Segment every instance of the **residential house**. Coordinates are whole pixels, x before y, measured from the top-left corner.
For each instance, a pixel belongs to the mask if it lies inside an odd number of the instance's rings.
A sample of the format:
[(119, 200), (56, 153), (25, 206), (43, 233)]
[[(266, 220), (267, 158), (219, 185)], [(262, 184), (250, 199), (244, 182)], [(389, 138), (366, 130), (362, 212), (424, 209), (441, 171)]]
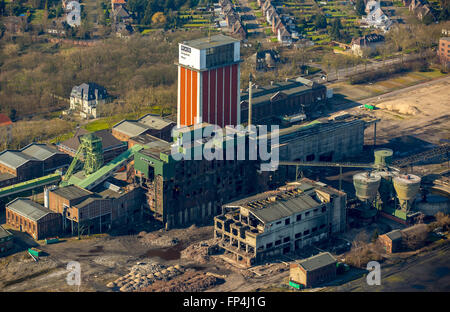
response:
[(121, 8), (125, 8), (124, 7), (126, 4), (126, 0), (111, 0), (111, 8), (114, 12), (115, 11)]
[(379, 46), (384, 44), (385, 40), (384, 36), (373, 33), (372, 34), (366, 35), (352, 40), (351, 47), (353, 54), (354, 54), (361, 57), (365, 53), (369, 52), (369, 53), (377, 49)]
[(292, 44), (292, 37), (290, 33), (282, 23), (278, 28), (278, 32), (277, 37), (278, 41), (285, 45), (289, 45)]
[(249, 59), (250, 61), (257, 71), (264, 71), (271, 70), (276, 68), (276, 65), (279, 61), (279, 57), (278, 53), (274, 50), (264, 50), (266, 51), (261, 51), (253, 54)]
[(436, 20), (436, 14), (432, 7), (428, 4), (426, 0), (411, 0), (408, 7), (410, 12), (414, 13), (418, 18), (418, 19), (422, 20), (427, 16), (429, 15), (432, 19), (433, 21)]
[(73, 87), (70, 96), (70, 110), (77, 110), (83, 118), (96, 118), (101, 116), (102, 107), (110, 98), (108, 94), (106, 89), (98, 84), (89, 82), (90, 83), (84, 83), (78, 86)]
[(367, 3), (365, 11), (366, 11), (367, 16), (362, 19), (363, 23), (367, 24), (368, 27), (372, 27), (376, 28), (381, 29), (384, 31), (388, 31), (390, 28), (392, 24), (392, 22), (380, 7), (380, 3), (381, 2), (372, 0)]

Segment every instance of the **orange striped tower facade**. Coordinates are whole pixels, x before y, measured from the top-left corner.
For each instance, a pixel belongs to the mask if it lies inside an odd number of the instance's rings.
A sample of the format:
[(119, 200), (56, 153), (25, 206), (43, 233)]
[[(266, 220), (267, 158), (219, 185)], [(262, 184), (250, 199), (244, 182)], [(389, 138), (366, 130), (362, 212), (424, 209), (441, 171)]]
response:
[(230, 37), (219, 35), (210, 37), (190, 41), (179, 44), (178, 81), (177, 126), (182, 127), (205, 122), (222, 127), (240, 124), (240, 42)]

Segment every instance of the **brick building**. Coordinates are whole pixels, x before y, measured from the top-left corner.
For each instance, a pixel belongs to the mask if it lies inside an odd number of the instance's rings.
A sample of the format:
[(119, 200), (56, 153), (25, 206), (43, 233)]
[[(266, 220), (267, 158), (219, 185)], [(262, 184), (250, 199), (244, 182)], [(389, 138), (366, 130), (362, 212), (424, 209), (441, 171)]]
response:
[(2, 187), (17, 183), (35, 178), (43, 176), (44, 172), (43, 163), (39, 160), (15, 150), (6, 150), (0, 153), (0, 187)]
[(171, 132), (172, 128), (177, 124), (169, 119), (150, 114), (144, 116), (137, 120), (123, 120), (113, 126), (112, 131), (112, 135), (118, 139), (122, 141), (129, 141), (130, 138), (135, 137), (141, 135), (148, 134), (153, 136), (167, 141), (171, 141)]
[[(117, 226), (131, 224), (142, 217), (142, 193), (140, 188), (128, 187), (119, 187), (108, 182), (95, 188), (93, 192), (84, 189), (74, 185), (62, 187), (49, 191), (49, 209), (60, 214), (63, 221), (62, 227), (64, 232), (68, 232), (75, 236), (78, 232), (78, 228), (88, 229), (90, 233), (99, 233), (108, 231)], [(119, 183), (119, 181), (114, 182)]]
[(440, 38), (438, 49), (438, 56), (442, 65), (449, 66), (450, 64), (450, 37), (442, 37), (444, 38)]
[[(103, 154), (104, 164), (112, 160), (117, 156), (127, 150), (127, 144), (122, 142), (112, 135), (111, 131), (107, 129), (94, 132), (93, 134), (101, 139), (102, 143)], [(80, 140), (81, 136), (89, 134), (91, 132), (81, 128), (75, 133), (74, 137), (71, 138), (62, 142), (58, 143), (58, 149), (63, 152), (68, 154), (73, 157), (76, 153), (80, 145)]]
[(43, 162), (43, 173), (44, 175), (52, 173), (56, 170), (63, 168), (68, 167), (71, 161), (71, 157), (69, 155), (62, 152), (45, 144), (32, 143), (21, 149), (22, 153), (39, 160)]
[(319, 254), (301, 261), (294, 263), (290, 265), (290, 280), (298, 284), (304, 285), (306, 287), (314, 287), (327, 282), (334, 280), (336, 277), (336, 265), (337, 261), (329, 252), (324, 252)]
[(397, 252), (401, 249), (402, 245), (402, 235), (400, 230), (394, 230), (392, 231), (387, 233), (379, 236), (378, 240), (381, 244), (387, 253), (393, 253)]
[(6, 223), (22, 232), (25, 232), (32, 236), (36, 241), (60, 234), (61, 228), (61, 218), (59, 214), (53, 212), (37, 203), (34, 202), (26, 198), (17, 198), (6, 205)]
[[(267, 86), (255, 86), (252, 90), (252, 124), (274, 124), (278, 120), (287, 115), (292, 115), (301, 112), (305, 113), (309, 117), (315, 112), (325, 108), (327, 88), (323, 85), (313, 82), (300, 77), (295, 80), (286, 79), (286, 81), (273, 83)], [(241, 121), (248, 121), (248, 91), (241, 93)]]
[(70, 164), (71, 157), (45, 144), (32, 143), (19, 150), (6, 150), (0, 153), (0, 187), (6, 186), (46, 175), (52, 173), (56, 170), (61, 168), (66, 167)]

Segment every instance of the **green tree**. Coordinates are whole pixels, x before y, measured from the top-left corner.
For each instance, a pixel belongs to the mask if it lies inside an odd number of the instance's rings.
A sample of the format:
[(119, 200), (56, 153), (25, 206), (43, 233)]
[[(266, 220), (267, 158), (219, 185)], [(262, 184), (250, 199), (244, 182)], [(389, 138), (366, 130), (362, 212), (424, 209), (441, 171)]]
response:
[(443, 8), (440, 13), (439, 16), (439, 21), (446, 21), (450, 19), (450, 15), (449, 8)]
[(326, 18), (323, 14), (319, 14), (314, 17), (314, 24), (317, 29), (322, 29), (327, 27), (327, 22)]
[(356, 3), (356, 13), (360, 16), (365, 15), (365, 4), (364, 0), (357, 0)]
[(5, 15), (6, 11), (6, 7), (5, 0), (0, 0), (0, 16), (1, 16)]
[(434, 18), (433, 18), (432, 14), (428, 14), (424, 16), (422, 20), (422, 21), (425, 25), (429, 25), (434, 22)]
[(333, 23), (331, 28), (330, 35), (333, 40), (338, 40), (342, 39), (342, 36), (340, 30), (342, 29), (342, 25), (340, 19), (341, 18), (337, 18), (333, 20)]

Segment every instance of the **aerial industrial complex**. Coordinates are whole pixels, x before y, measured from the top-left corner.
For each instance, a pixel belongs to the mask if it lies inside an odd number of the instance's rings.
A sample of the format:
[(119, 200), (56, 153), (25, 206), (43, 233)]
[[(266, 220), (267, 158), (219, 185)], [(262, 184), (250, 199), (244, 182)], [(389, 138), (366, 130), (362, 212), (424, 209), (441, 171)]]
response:
[[(305, 251), (342, 239), (349, 249), (351, 241), (343, 238), (355, 226), (370, 226), (381, 218), (398, 229), (411, 226), (430, 215), (416, 204), (430, 187), (419, 174), (408, 171), (408, 166), (435, 157), (448, 157), (449, 145), (445, 143), (424, 153), (398, 159), (393, 149), (377, 147), (376, 127), (381, 120), (366, 108), (357, 113), (344, 111), (328, 115), (321, 113), (332, 107), (333, 92), (324, 85), (301, 77), (272, 82), (269, 86), (255, 86), (250, 78), (249, 86), (240, 86), (240, 41), (223, 35), (217, 35), (179, 43), (177, 120), (150, 114), (137, 119), (125, 119), (113, 125), (111, 130), (102, 130), (91, 133), (81, 128), (70, 138), (53, 147), (45, 144), (32, 143), (19, 150), (6, 150), (0, 153), (0, 197), (6, 228), (0, 227), (0, 255), (13, 251), (13, 232), (24, 233), (38, 241), (65, 237), (69, 240), (98, 233), (115, 233), (136, 228), (138, 224), (155, 223), (163, 232), (189, 227), (208, 228), (209, 234), (206, 256), (218, 256), (225, 263), (248, 269), (269, 263), (276, 259), (290, 259), (289, 285), (293, 288), (312, 287), (334, 280), (339, 273), (337, 257), (326, 251), (311, 253)], [(82, 106), (85, 115), (96, 115), (99, 101), (106, 101), (107, 93), (98, 86), (85, 84), (72, 89), (70, 107)], [(177, 271), (171, 267), (161, 271), (144, 274), (146, 281), (127, 285), (120, 279), (110, 283), (111, 289), (125, 291), (141, 289), (136, 284), (149, 286), (165, 274)], [(400, 231), (391, 230), (380, 233), (379, 240), (387, 252), (392, 253), (399, 249)], [(440, 175), (441, 194), (449, 193), (445, 175)], [(336, 175), (333, 183), (323, 183), (323, 177)], [(259, 125), (270, 125), (268, 134), (259, 130)], [(437, 210), (448, 214), (448, 201)], [(174, 238), (168, 246), (174, 248), (180, 246)], [(264, 156), (264, 149), (273, 156), (271, 160)], [(256, 145), (263, 139), (267, 140), (266, 146)], [(367, 149), (367, 140), (374, 141)]]

